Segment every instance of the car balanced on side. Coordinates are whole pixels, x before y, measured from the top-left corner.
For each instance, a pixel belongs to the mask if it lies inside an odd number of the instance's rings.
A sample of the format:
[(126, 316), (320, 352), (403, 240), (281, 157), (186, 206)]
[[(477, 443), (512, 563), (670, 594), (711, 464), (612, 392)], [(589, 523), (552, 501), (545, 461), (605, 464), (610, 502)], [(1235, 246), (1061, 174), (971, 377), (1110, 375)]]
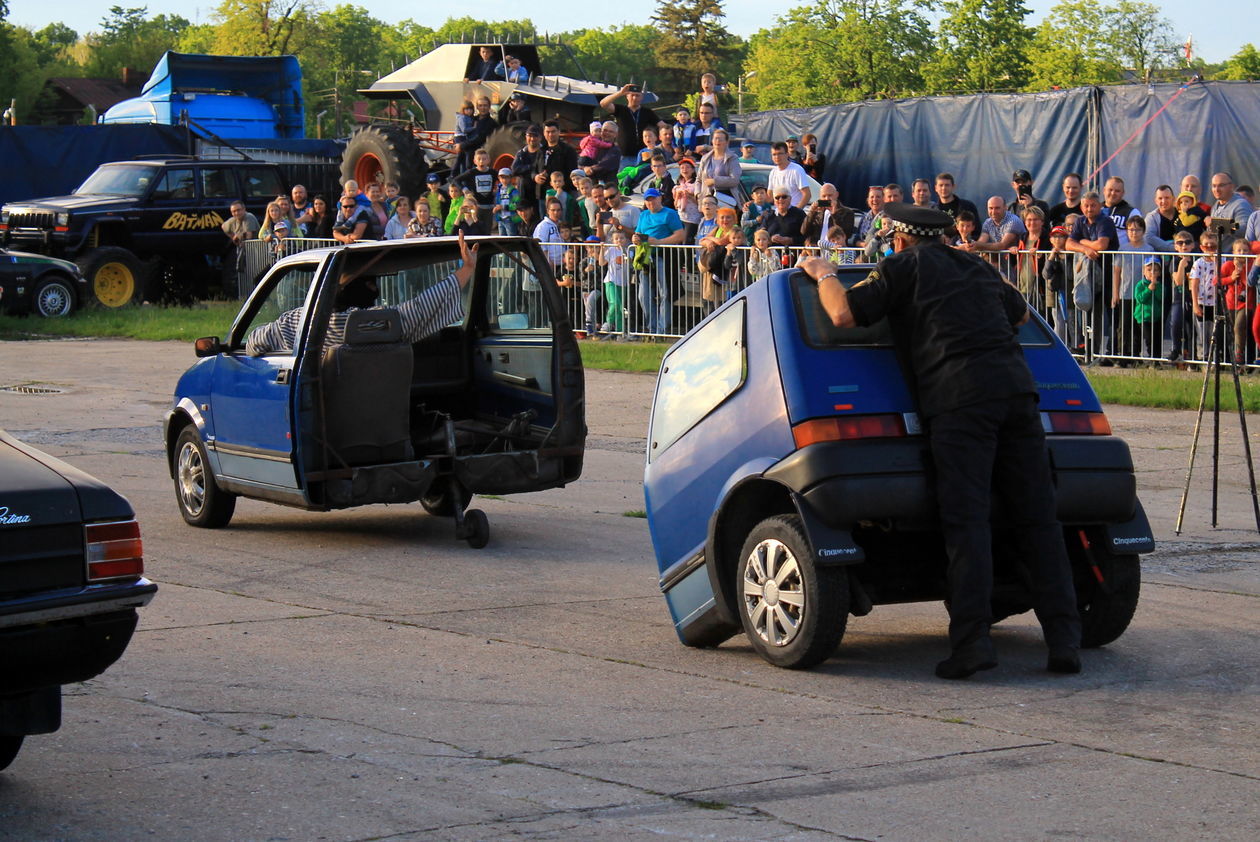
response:
[[(478, 249), (471, 279), (463, 291), (463, 318), (415, 344), (402, 335), (398, 308), (445, 280), (461, 264), (458, 240), (444, 237), (355, 244), (296, 253), (278, 262), (258, 284), (223, 341), (211, 336), (196, 341), (198, 361), (180, 377), (166, 421), (165, 439), (176, 502), (187, 524), (214, 529), (229, 524), (239, 496), (320, 511), (383, 503), (419, 502), (430, 514), (455, 517), (457, 537), (478, 548), (487, 542), (490, 528), (482, 511), (465, 509), (472, 494), (510, 494), (562, 486), (580, 477), (585, 441), (583, 370), (563, 298), (537, 241), (522, 237), (472, 237)], [(344, 343), (324, 343), (342, 279), (367, 276), (377, 284), (379, 306), (347, 311)], [(300, 308), (293, 347), (247, 352), (250, 332)]]
[[(829, 658), (843, 637), (849, 615), (864, 616), (875, 605), (945, 599), (947, 562), (929, 470), (930, 455), (885, 322), (866, 328), (836, 329), (821, 310), (815, 283), (794, 268), (775, 273), (744, 290), (680, 340), (663, 359), (651, 416), (645, 474), (646, 509), (663, 590), (678, 637), (689, 646), (715, 646), (742, 630), (763, 659), (786, 668), (806, 668)], [(1058, 512), (1071, 558), (1086, 648), (1104, 645), (1121, 636), (1134, 614), (1140, 589), (1139, 554), (1154, 550), (1153, 536), (1140, 502), (1128, 446), (1114, 435), (1086, 378), (1066, 348), (1037, 316), (1017, 334), (1038, 387), (1057, 493)], [(1002, 500), (994, 499), (994, 621), (1029, 610), (1032, 600), (1010, 530), (1004, 529)], [(838, 276), (847, 287), (864, 278), (871, 267), (844, 266)]]

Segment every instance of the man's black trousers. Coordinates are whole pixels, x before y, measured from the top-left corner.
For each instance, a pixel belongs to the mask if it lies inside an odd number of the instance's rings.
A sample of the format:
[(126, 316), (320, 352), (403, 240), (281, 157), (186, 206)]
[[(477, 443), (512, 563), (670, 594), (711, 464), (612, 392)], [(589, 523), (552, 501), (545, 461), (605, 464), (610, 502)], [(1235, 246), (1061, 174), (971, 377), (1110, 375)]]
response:
[[(1080, 626), (1070, 564), (1056, 512), (1055, 497), (1040, 414), (1035, 395), (1025, 394), (971, 405), (936, 415), (927, 424), (935, 468), (938, 505), (948, 557), (948, 582), (950, 605), (950, 644), (956, 650), (989, 635), (993, 582), (992, 527), (1012, 529), (1033, 590), (1034, 606), (1048, 645), (1079, 647)], [(991, 524), (990, 516), (993, 497), (1001, 499), (1003, 523)]]

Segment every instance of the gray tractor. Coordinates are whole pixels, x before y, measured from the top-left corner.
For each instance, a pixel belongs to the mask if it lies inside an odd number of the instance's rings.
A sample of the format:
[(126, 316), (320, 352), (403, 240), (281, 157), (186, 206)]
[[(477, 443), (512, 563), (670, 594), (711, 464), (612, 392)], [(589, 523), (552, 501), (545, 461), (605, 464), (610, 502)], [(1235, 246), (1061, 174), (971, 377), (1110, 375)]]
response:
[[(377, 118), (354, 132), (343, 155), (341, 179), (355, 179), (361, 186), (374, 180), (395, 181), (405, 195), (418, 196), (423, 192), (426, 173), (449, 169), (454, 157), (456, 120), (462, 101), (488, 95), (496, 115), (516, 90), (522, 92), (534, 123), (557, 119), (564, 136), (575, 144), (593, 119), (607, 117), (598, 104), (602, 98), (619, 90), (620, 86), (546, 73), (540, 54), (549, 56), (554, 66), (572, 65), (580, 75), (586, 75), (570, 49), (563, 44), (483, 41), (442, 45), (358, 92), (367, 98), (392, 101), (391, 116)], [(510, 165), (515, 154), (524, 146), (525, 121), (502, 124), (485, 142), (494, 169)], [(529, 78), (524, 82), (470, 81), (481, 58), (481, 47), (490, 47), (497, 62), (510, 55), (519, 59)], [(409, 119), (413, 104), (422, 110), (422, 121)], [(656, 94), (644, 93), (644, 104), (656, 102)]]

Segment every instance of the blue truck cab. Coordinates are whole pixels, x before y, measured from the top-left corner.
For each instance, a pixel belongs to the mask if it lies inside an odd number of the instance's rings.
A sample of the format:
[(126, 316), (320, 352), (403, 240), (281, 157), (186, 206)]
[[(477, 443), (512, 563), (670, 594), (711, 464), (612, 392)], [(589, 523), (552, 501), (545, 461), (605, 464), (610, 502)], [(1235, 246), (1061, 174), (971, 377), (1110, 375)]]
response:
[[(849, 615), (866, 615), (877, 604), (939, 600), (945, 597), (946, 556), (936, 514), (928, 448), (885, 321), (866, 328), (837, 329), (822, 311), (814, 282), (797, 270), (782, 270), (747, 288), (677, 342), (662, 362), (650, 420), (645, 477), (646, 509), (663, 592), (680, 641), (691, 646), (715, 646), (743, 630), (762, 657), (785, 668), (805, 668), (830, 656), (840, 641)], [(1036, 315), (1018, 333), (1036, 381), (1057, 490), (1058, 508), (1073, 565), (1084, 626), (1084, 646), (1101, 646), (1122, 634), (1136, 607), (1140, 577), (1138, 553), (1153, 551), (1153, 537), (1138, 498), (1129, 447), (1111, 431), (1095, 393), (1066, 348)], [(1001, 500), (994, 500), (995, 620), (1031, 609), (1009, 534), (1002, 529)], [(865, 277), (870, 266), (842, 266), (840, 280), (848, 287)]]

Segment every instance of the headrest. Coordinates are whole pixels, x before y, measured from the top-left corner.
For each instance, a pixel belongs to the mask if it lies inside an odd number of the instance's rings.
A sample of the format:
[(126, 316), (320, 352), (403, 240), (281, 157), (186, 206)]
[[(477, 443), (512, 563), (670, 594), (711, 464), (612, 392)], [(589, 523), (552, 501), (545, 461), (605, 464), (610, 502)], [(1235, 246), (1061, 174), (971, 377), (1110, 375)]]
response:
[(401, 342), (402, 337), (401, 320), (398, 312), (391, 308), (374, 308), (352, 310), (349, 314), (345, 329), (345, 342), (349, 345), (384, 344)]

